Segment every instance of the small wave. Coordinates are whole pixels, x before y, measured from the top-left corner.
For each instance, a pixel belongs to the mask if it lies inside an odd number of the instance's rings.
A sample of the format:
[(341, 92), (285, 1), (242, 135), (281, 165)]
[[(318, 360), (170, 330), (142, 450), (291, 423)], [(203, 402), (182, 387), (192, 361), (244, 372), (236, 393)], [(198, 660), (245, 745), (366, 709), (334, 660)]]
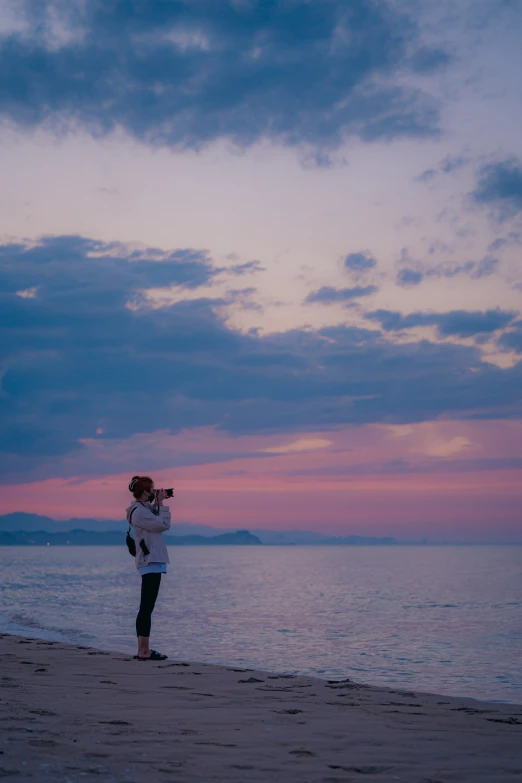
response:
[(11, 613), (9, 614), (0, 615), (0, 631), (4, 633), (43, 639), (49, 641), (59, 641), (72, 642), (89, 640), (93, 639), (92, 635), (78, 629), (72, 628), (63, 629), (48, 625), (43, 624), (35, 618), (26, 615), (22, 613)]

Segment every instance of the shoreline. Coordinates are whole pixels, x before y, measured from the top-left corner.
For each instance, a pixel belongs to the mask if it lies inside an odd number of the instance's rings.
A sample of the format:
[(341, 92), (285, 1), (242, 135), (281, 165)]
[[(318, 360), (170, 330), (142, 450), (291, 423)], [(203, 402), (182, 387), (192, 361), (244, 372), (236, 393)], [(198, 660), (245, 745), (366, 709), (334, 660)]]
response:
[(95, 774), (98, 780), (134, 783), (163, 780), (255, 783), (269, 780), (284, 783), (337, 783), (356, 780), (403, 781), (414, 783), (464, 783), (521, 781), (522, 771), (522, 705), (437, 695), (362, 684), (349, 680), (333, 680), (171, 659), (159, 662), (141, 662), (124, 653), (1, 633), (0, 638), (1, 681), (0, 714), (0, 776), (16, 776), (17, 781), (45, 779), (75, 783)]
[[(441, 699), (448, 698), (484, 704), (510, 706), (514, 709), (518, 707), (522, 708), (522, 695), (520, 700), (492, 698), (454, 693), (441, 693), (436, 691), (424, 690), (408, 683), (397, 684), (370, 682), (363, 680), (364, 687), (373, 687), (386, 690), (414, 692), (419, 695), (436, 696)], [(214, 660), (203, 661), (185, 658), (184, 660), (190, 660), (193, 665), (212, 665), (224, 668), (228, 670), (243, 667), (251, 667), (252, 671), (261, 671), (267, 674), (276, 674), (308, 677), (322, 681), (328, 681), (328, 675), (295, 671), (257, 668), (255, 662), (245, 663), (222, 662)], [(2, 637), (14, 637), (31, 641), (50, 642), (68, 647), (82, 647), (82, 640), (67, 640), (59, 638), (52, 638), (53, 633), (46, 635), (28, 635), (29, 628), (19, 628), (15, 630), (3, 630), (0, 626), (0, 642)], [(90, 643), (83, 646), (102, 652), (123, 655), (132, 658), (133, 654), (120, 650), (115, 653), (110, 647), (93, 647)], [(351, 680), (353, 673), (348, 671), (346, 678)], [(60, 633), (56, 629), (56, 636)], [(337, 677), (333, 673), (331, 677)], [(359, 683), (358, 679), (353, 681)]]
[[(126, 652), (122, 650), (115, 651), (109, 647), (94, 647), (85, 640), (56, 638), (63, 634), (57, 629), (46, 629), (47, 633), (40, 633), (27, 627), (22, 627), (11, 629), (0, 628), (0, 642), (3, 637), (13, 637), (36, 642), (40, 641), (63, 645), (65, 647), (85, 647), (102, 652), (126, 656), (132, 658), (134, 652)], [(522, 700), (489, 698), (482, 696), (469, 696), (457, 693), (441, 693), (417, 688), (409, 683), (396, 684), (372, 682), (364, 680), (365, 687), (376, 688), (388, 690), (414, 692), (420, 695), (436, 696), (442, 699), (450, 698), (465, 701), (494, 705), (496, 704), (510, 706), (515, 710), (518, 706), (522, 711)], [(213, 660), (201, 661), (190, 658), (192, 665), (215, 666), (230, 669), (245, 667), (251, 667), (251, 671), (261, 671), (267, 674), (283, 674), (327, 681), (330, 675), (286, 670), (266, 669), (258, 668), (255, 663), (231, 662), (224, 662)], [(347, 672), (346, 677), (350, 674), (349, 680), (353, 676), (353, 672)], [(331, 674), (332, 678), (338, 676), (342, 679), (342, 675)]]

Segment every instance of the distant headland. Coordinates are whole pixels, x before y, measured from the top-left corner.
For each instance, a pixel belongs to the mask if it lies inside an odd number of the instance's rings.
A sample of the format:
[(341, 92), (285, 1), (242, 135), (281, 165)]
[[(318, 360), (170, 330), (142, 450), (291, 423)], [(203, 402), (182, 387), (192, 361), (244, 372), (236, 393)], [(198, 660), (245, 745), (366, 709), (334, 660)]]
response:
[[(16, 531), (10, 531), (0, 530), (0, 546), (85, 546), (116, 545), (121, 546), (125, 544), (123, 531), (92, 531), (81, 529), (74, 529), (69, 531), (57, 532), (51, 532), (43, 530), (31, 531), (20, 530)], [(164, 536), (165, 541), (169, 546), (218, 545), (261, 545), (260, 539), (244, 530), (213, 536), (190, 535), (184, 536)]]
[[(0, 546), (69, 545), (121, 545), (127, 528), (127, 521), (101, 520), (89, 518), (74, 518), (64, 521), (59, 521), (46, 516), (20, 512), (14, 512), (0, 516)], [(377, 537), (353, 535), (338, 537), (312, 531), (242, 530), (219, 529), (206, 525), (187, 523), (174, 523), (165, 539), (166, 543), (171, 546), (216, 545), (322, 545), (399, 545), (407, 543), (428, 543), (424, 542), (404, 542), (392, 537)]]

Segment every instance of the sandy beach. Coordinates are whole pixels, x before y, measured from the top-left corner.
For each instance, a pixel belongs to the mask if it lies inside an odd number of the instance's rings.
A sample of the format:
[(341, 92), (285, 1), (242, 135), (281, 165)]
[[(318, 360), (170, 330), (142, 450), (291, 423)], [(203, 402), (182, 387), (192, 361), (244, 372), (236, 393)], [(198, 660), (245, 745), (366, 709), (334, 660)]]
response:
[(229, 668), (186, 661), (140, 662), (125, 654), (8, 635), (0, 635), (1, 695), (0, 777), (17, 780), (82, 781), (91, 777), (101, 781), (253, 781), (272, 781), (308, 783), (345, 783), (349, 781), (407, 781), (413, 783), (499, 783), (522, 780), (522, 705), (489, 703), (368, 686), (364, 684)]

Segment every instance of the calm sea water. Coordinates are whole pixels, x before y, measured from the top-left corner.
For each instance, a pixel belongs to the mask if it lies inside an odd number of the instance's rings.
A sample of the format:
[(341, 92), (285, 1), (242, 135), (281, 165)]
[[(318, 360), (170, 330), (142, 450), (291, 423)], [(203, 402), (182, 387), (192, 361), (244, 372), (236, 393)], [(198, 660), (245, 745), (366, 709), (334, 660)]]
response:
[[(151, 645), (172, 657), (315, 675), (331, 678), (347, 677), (367, 683), (492, 700), (522, 702), (522, 547), (211, 547), (170, 548), (169, 574), (164, 575), (153, 619)], [(106, 649), (135, 652), (135, 617), (139, 601), (140, 579), (125, 547), (1, 547), (0, 631), (91, 645)]]

